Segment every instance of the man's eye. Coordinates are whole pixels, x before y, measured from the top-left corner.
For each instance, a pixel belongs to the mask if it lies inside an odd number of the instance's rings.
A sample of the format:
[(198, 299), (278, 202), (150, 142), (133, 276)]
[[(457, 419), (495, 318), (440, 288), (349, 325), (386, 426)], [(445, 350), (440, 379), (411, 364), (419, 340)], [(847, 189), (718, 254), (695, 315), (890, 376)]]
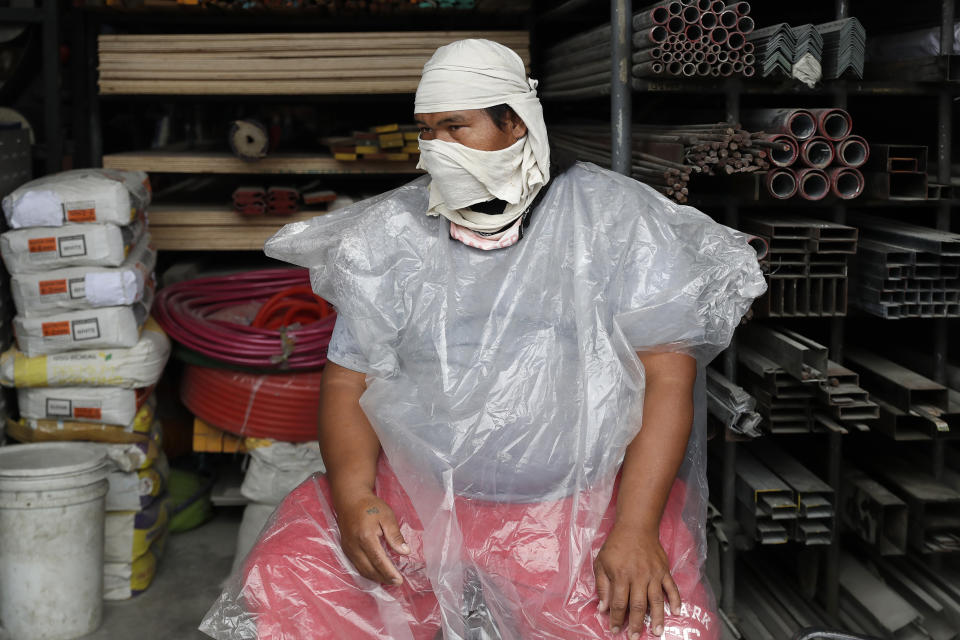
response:
[(420, 134), (425, 134), (430, 132), (430, 129), (426, 127), (420, 127), (419, 130)]
[(450, 131), (455, 131), (460, 129), (464, 127), (461, 125), (450, 125), (449, 128)]

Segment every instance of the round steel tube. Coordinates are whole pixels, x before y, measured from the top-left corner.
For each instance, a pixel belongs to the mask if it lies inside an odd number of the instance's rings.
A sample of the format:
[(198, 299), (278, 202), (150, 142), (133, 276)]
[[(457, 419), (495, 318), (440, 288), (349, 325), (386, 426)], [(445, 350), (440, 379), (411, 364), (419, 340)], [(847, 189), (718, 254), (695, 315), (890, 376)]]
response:
[(713, 0), (710, 6), (710, 10), (718, 14), (722, 12), (726, 9), (726, 3), (722, 0)]
[(814, 168), (805, 168), (798, 171), (796, 177), (797, 185), (797, 189), (801, 197), (807, 200), (813, 201), (817, 201), (822, 199), (828, 195), (830, 191), (830, 181), (827, 175), (823, 170)]
[(714, 43), (711, 43), (710, 47), (710, 51), (718, 55), (722, 52), (723, 48), (719, 45)]
[(844, 110), (836, 108), (829, 108), (825, 109), (810, 109), (817, 121), (819, 134), (832, 141), (838, 141), (850, 135), (852, 128), (852, 119), (849, 114)]
[(698, 63), (705, 62), (705, 55), (702, 50), (698, 50), (692, 53), (694, 57), (693, 60)]
[(681, 74), (682, 70), (682, 63), (676, 60), (675, 60), (667, 66), (667, 71), (672, 75), (677, 76)]
[(729, 52), (721, 49), (717, 54), (717, 61), (720, 63), (726, 63), (729, 59)]
[(835, 151), (831, 142), (825, 138), (817, 136), (807, 139), (801, 145), (801, 159), (810, 167), (821, 169), (825, 168), (833, 162), (835, 155)]
[(727, 62), (723, 62), (718, 65), (718, 68), (722, 77), (728, 77), (732, 75), (733, 71), (733, 67), (731, 63)]
[(667, 28), (659, 25), (650, 30), (648, 33), (648, 37), (651, 42), (657, 44), (665, 42), (669, 34)]
[(652, 65), (652, 69), (654, 73), (658, 75), (663, 73), (664, 69), (664, 65), (660, 62), (656, 62)]
[(755, 250), (757, 259), (760, 260), (764, 259), (767, 255), (769, 250), (769, 243), (765, 238), (758, 236), (752, 236), (748, 238), (748, 244)]
[(666, 5), (669, 12), (671, 16), (679, 16), (683, 12), (684, 6), (680, 1), (673, 1)]
[(862, 137), (853, 135), (843, 139), (837, 143), (837, 158), (840, 163), (847, 167), (856, 168), (864, 165), (867, 161), (869, 157), (869, 145)]
[(744, 34), (748, 34), (754, 31), (755, 25), (753, 18), (746, 16), (740, 16), (736, 24), (737, 30)]
[(701, 11), (695, 6), (689, 6), (684, 9), (682, 16), (683, 20), (688, 24), (693, 24), (699, 22)]
[(717, 26), (717, 14), (710, 12), (705, 12), (701, 15), (699, 24), (705, 31), (709, 31)]
[(714, 52), (710, 52), (705, 55), (704, 60), (708, 65), (713, 65), (717, 63), (717, 56)]
[(672, 34), (677, 34), (682, 32), (686, 24), (684, 20), (681, 16), (674, 16), (668, 21), (666, 25), (666, 29)]
[(712, 77), (720, 77), (720, 71), (718, 66), (715, 66), (711, 68), (710, 75)]
[(699, 43), (703, 46), (708, 46), (711, 44), (708, 31), (700, 38), (700, 39)]
[(765, 182), (768, 193), (775, 199), (784, 200), (791, 198), (797, 193), (798, 186), (796, 176), (791, 170), (782, 168), (772, 170), (767, 173)]
[(739, 16), (745, 16), (749, 14), (751, 10), (751, 6), (748, 2), (743, 1), (739, 2), (734, 2), (729, 4), (727, 8), (732, 10), (736, 12)]
[(747, 53), (742, 56), (742, 60), (746, 66), (752, 66), (755, 62), (755, 58), (754, 54)]
[(717, 44), (722, 45), (726, 43), (729, 37), (729, 33), (727, 29), (718, 27), (710, 32), (711, 41)]
[(693, 77), (696, 73), (696, 66), (692, 63), (684, 63), (682, 69), (682, 74), (687, 77)]
[(688, 40), (684, 42), (683, 43), (682, 47), (684, 51), (690, 51), (694, 49), (694, 43)]
[(733, 50), (740, 50), (744, 48), (746, 43), (745, 35), (738, 31), (732, 31), (729, 35), (726, 43), (727, 47)]
[(705, 76), (709, 75), (712, 66), (705, 62), (702, 61), (697, 64), (697, 75), (701, 76)]
[(694, 52), (692, 51), (685, 51), (682, 56), (682, 61), (685, 63), (693, 62), (694, 60)]
[(733, 73), (735, 74), (739, 74), (743, 72), (744, 68), (743, 62), (737, 61), (732, 62), (733, 68)]
[(753, 77), (755, 74), (755, 70), (754, 66), (750, 65), (746, 66), (745, 66), (743, 74), (746, 78)]
[(757, 137), (757, 139), (775, 144), (768, 147), (768, 158), (771, 164), (778, 167), (788, 167), (794, 164), (799, 157), (799, 146), (796, 140), (790, 136), (785, 134), (773, 135), (768, 135)]
[(660, 61), (665, 64), (671, 63), (674, 59), (674, 54), (670, 51), (664, 51), (660, 57)]
[(718, 16), (718, 21), (721, 26), (728, 29), (732, 29), (737, 25), (738, 17), (736, 13), (729, 10), (721, 12)]
[(755, 53), (755, 47), (754, 43), (750, 42), (746, 42), (743, 47), (742, 47), (745, 53)]
[(703, 33), (703, 31), (699, 24), (690, 24), (685, 29), (684, 33), (691, 45), (693, 45), (695, 41), (699, 40)]
[(728, 61), (735, 63), (740, 60), (740, 51), (734, 50), (728, 52)]
[(835, 167), (829, 170), (828, 174), (830, 181), (832, 193), (841, 199), (848, 200), (853, 199), (861, 195), (865, 187), (865, 182), (864, 177), (861, 172), (856, 169), (847, 167)]
[(710, 8), (711, 3), (712, 5), (712, 0), (698, 0), (697, 7), (702, 11), (708, 11)]

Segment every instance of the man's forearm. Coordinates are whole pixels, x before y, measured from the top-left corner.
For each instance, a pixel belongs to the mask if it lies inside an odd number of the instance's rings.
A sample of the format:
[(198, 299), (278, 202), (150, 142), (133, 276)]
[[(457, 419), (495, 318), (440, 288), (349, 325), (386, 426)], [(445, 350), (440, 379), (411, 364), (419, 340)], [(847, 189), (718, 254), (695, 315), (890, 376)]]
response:
[(696, 363), (688, 356), (676, 354), (659, 354), (650, 360), (644, 359), (647, 375), (641, 430), (628, 447), (624, 459), (617, 508), (617, 523), (631, 526), (647, 533), (656, 534), (664, 508), (684, 455), (692, 427), (693, 413), (693, 384), (696, 374)]
[(380, 442), (359, 404), (359, 399), (364, 390), (363, 375), (328, 362), (321, 388), (318, 440), (327, 471), (327, 478), (335, 495), (343, 491), (373, 490), (376, 474), (376, 466), (380, 451)]

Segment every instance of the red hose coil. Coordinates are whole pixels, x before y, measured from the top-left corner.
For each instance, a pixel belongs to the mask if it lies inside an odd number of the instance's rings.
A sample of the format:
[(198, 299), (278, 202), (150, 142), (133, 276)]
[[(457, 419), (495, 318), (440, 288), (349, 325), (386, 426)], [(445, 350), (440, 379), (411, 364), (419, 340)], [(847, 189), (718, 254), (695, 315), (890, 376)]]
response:
[[(247, 272), (229, 276), (201, 278), (182, 282), (163, 288), (157, 296), (153, 312), (156, 319), (171, 338), (193, 350), (227, 364), (254, 367), (293, 370), (322, 368), (326, 361), (326, 352), (337, 316), (329, 304), (314, 294), (309, 285), (308, 271), (304, 269), (275, 269)], [(229, 308), (260, 301), (264, 303), (250, 326), (214, 318), (215, 314)]]
[(194, 416), (215, 427), (244, 437), (267, 438), (288, 442), (305, 442), (317, 439), (320, 382), (322, 373), (318, 371), (262, 374), (252, 374), (187, 364), (181, 383), (181, 399)]

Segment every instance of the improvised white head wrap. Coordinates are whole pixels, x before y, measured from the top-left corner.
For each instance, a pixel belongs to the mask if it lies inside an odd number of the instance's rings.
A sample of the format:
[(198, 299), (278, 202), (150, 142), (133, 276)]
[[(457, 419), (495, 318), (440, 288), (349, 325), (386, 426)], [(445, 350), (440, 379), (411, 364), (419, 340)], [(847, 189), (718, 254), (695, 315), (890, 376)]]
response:
[(503, 104), (509, 105), (525, 123), (533, 152), (545, 182), (549, 180), (549, 146), (542, 108), (536, 92), (538, 81), (527, 77), (524, 64), (519, 55), (504, 45), (486, 39), (465, 39), (440, 47), (425, 64), (415, 98), (415, 113), (431, 113), (469, 109), (480, 109)]
[[(523, 61), (514, 51), (496, 42), (480, 39), (466, 39), (439, 48), (425, 65), (415, 98), (415, 113), (430, 113), (485, 108), (503, 104), (510, 106), (526, 125), (527, 133), (521, 145), (494, 152), (480, 151), (457, 144), (441, 141), (421, 141), (421, 168), (426, 168), (433, 177), (428, 215), (444, 215), (455, 223), (474, 230), (488, 233), (505, 226), (518, 218), (549, 179), (549, 147), (542, 109), (536, 93), (537, 81), (527, 77)], [(494, 216), (473, 212), (467, 208), (472, 203), (486, 200), (495, 197), (512, 203), (503, 214)]]

